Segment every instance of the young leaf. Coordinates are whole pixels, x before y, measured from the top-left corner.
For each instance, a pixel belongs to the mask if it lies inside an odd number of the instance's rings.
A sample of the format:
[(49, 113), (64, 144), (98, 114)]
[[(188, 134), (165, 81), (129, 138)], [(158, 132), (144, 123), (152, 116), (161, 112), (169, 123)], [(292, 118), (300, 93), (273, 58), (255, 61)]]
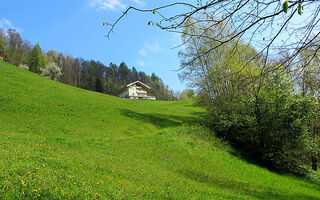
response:
[(288, 10), (288, 2), (286, 0), (283, 4), (283, 10), (286, 14)]
[(302, 6), (300, 2), (298, 5), (298, 14), (301, 15), (302, 15), (303, 11), (302, 13)]

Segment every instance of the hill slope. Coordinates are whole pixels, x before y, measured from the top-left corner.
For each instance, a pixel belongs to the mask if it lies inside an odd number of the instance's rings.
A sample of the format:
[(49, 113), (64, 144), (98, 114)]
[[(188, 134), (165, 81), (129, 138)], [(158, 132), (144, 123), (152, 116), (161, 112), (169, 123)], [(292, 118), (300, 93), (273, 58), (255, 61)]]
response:
[(248, 163), (237, 156), (234, 151), (215, 138), (206, 135), (207, 130), (197, 125), (205, 111), (189, 102), (131, 101), (76, 88), (46, 79), (3, 62), (0, 63), (0, 199), (29, 199), (33, 198), (50, 199), (208, 199), (320, 199), (320, 184), (293, 177), (276, 174), (258, 166)]

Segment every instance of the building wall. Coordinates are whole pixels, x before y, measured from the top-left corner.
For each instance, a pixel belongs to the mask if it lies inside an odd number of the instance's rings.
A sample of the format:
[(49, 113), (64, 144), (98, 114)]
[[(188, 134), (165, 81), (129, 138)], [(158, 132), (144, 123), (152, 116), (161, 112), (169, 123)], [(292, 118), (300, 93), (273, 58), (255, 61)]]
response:
[(131, 96), (137, 96), (136, 85), (133, 85), (128, 88), (129, 94)]

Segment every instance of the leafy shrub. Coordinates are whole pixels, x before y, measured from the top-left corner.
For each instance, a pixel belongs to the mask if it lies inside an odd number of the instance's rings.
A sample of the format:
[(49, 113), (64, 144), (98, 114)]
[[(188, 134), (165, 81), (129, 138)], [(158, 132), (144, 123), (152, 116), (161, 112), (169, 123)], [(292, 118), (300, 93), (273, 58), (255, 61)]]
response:
[(225, 138), (232, 143), (246, 149), (247, 152), (264, 163), (271, 167), (281, 171), (291, 172), (297, 175), (305, 175), (306, 171), (301, 164), (301, 157), (310, 155), (312, 148), (311, 136), (308, 132), (308, 123), (312, 117), (315, 106), (315, 102), (312, 98), (303, 96), (294, 92), (294, 86), (287, 76), (276, 74), (271, 74), (258, 84), (253, 85), (252, 90), (248, 91), (248, 89), (240, 90), (233, 90), (221, 95), (215, 99), (215, 105), (211, 112), (211, 121), (216, 133)]
[(19, 68), (27, 70), (29, 70), (29, 66), (24, 64), (20, 64), (19, 67)]
[(41, 75), (45, 77), (49, 78), (53, 80), (57, 80), (62, 74), (61, 69), (58, 65), (53, 62), (49, 62), (45, 67), (41, 68)]

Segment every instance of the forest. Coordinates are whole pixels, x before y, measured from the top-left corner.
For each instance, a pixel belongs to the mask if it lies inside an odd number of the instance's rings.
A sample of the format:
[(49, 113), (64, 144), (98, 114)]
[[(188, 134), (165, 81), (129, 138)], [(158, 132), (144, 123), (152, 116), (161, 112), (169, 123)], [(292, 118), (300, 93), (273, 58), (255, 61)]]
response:
[(164, 100), (168, 101), (177, 100), (178, 95), (154, 73), (150, 76), (143, 72), (139, 71), (134, 67), (130, 68), (123, 62), (118, 65), (111, 62), (108, 67), (99, 61), (89, 60), (85, 60), (81, 58), (74, 58), (70, 55), (66, 55), (50, 49), (47, 53), (44, 53), (39, 44), (33, 45), (28, 41), (22, 39), (19, 33), (12, 29), (5, 31), (0, 29), (0, 58), (5, 61), (21, 68), (26, 69), (66, 84), (89, 90), (103, 93), (111, 95), (118, 96), (121, 88), (128, 84), (137, 80), (141, 81), (151, 87), (149, 93), (155, 96), (159, 100)]

